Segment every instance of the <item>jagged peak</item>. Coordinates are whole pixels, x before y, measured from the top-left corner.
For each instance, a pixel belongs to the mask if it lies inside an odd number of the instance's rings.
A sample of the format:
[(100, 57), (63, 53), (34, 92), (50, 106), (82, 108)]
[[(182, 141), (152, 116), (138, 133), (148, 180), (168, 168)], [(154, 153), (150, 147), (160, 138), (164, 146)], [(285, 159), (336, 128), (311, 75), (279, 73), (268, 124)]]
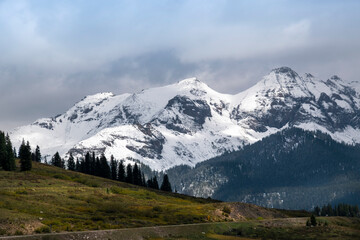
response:
[(299, 75), (293, 70), (289, 67), (284, 66), (282, 67), (276, 68), (271, 71), (271, 73), (282, 75), (285, 75), (289, 77), (294, 78), (299, 77)]
[(330, 80), (338, 81), (342, 81), (342, 80), (339, 76), (335, 75), (334, 75), (330, 77)]
[(309, 73), (305, 73), (304, 76), (304, 77), (308, 79), (312, 79), (315, 77), (313, 75)]

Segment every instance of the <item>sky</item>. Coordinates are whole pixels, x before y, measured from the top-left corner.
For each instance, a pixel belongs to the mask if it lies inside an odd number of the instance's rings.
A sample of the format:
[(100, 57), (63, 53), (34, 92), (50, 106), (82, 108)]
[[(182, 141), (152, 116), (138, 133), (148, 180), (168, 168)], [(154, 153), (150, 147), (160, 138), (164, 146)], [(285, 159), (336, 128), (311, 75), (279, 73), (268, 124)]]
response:
[(86, 95), (107, 91), (117, 94), (138, 92), (145, 88), (155, 87), (173, 83), (188, 77), (196, 77), (218, 92), (235, 94), (253, 85), (274, 68), (287, 65), (300, 74), (308, 72), (321, 79), (326, 79), (335, 74), (347, 81), (360, 80), (360, 1), (314, 0), (235, 0), (231, 1), (221, 0), (155, 0), (151, 1), (125, 0), (94, 1), (90, 0), (0, 0), (0, 130), (9, 131), (18, 126), (32, 123), (38, 118), (54, 116), (67, 110)]

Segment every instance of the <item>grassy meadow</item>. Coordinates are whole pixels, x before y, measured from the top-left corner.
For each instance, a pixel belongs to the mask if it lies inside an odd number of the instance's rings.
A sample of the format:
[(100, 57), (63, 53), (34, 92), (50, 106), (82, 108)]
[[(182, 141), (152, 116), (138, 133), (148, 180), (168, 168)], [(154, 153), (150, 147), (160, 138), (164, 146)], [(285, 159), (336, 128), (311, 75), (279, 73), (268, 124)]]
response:
[[(245, 218), (246, 213), (242, 215), (235, 209), (231, 215), (231, 205), (208, 199), (202, 199), (178, 194), (159, 191), (116, 181), (114, 181), (33, 162), (33, 170), (26, 172), (17, 171), (13, 172), (0, 171), (0, 235), (26, 234), (51, 232), (92, 230), (167, 225), (220, 221), (233, 221), (240, 218)], [(256, 206), (245, 204), (240, 207), (245, 210), (251, 208), (261, 209), (267, 216), (272, 217), (276, 212), (265, 210)], [(249, 210), (249, 217), (255, 218), (259, 215), (253, 215)]]
[[(197, 198), (188, 196), (145, 188), (125, 183), (114, 181), (33, 162), (33, 169), (28, 172), (8, 172), (0, 170), (0, 237), (33, 234), (23, 239), (136, 239), (159, 240), (184, 239), (217, 239), (221, 240), (244, 239), (360, 239), (360, 220), (356, 218), (332, 217), (318, 219), (322, 226), (306, 227), (305, 223), (309, 216), (309, 212), (268, 209), (245, 203), (226, 203), (208, 199)], [(201, 223), (197, 225), (180, 225), (197, 223)], [(91, 230), (110, 230), (108, 231), (95, 231)], [(146, 227), (140, 229), (135, 227)]]

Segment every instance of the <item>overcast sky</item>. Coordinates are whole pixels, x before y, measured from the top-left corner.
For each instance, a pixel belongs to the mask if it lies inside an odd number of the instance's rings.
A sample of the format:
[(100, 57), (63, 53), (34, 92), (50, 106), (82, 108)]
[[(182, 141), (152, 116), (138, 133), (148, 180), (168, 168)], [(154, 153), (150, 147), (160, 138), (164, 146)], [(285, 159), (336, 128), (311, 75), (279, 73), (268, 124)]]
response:
[(254, 84), (272, 69), (281, 66), (289, 66), (300, 74), (309, 72), (318, 77), (324, 79), (336, 74), (348, 81), (360, 80), (360, 1), (343, 0), (310, 1), (262, 0), (234, 1), (216, 0), (178, 0), (129, 1), (53, 0), (0, 0), (0, 129), (8, 131), (17, 126), (30, 123), (41, 117), (50, 117), (64, 112), (86, 95), (104, 91), (110, 91), (116, 94), (139, 91), (144, 88), (159, 86), (175, 82), (184, 78), (195, 76), (217, 91), (225, 93), (237, 93)]

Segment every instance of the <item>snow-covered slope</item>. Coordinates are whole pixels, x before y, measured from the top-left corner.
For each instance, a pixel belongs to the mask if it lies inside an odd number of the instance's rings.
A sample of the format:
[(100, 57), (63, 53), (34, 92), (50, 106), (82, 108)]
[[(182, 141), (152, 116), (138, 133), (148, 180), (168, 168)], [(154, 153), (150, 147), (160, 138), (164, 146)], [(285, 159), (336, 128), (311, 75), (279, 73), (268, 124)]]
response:
[(360, 110), (360, 96), (354, 85), (346, 83), (335, 75), (326, 81), (315, 79), (310, 73), (302, 77), (288, 67), (282, 67), (272, 71), (253, 87), (236, 95), (221, 94), (210, 88), (204, 83), (194, 78), (186, 79), (172, 85), (144, 90), (138, 93), (115, 96), (111, 93), (102, 93), (86, 97), (65, 113), (54, 118), (39, 119), (33, 124), (15, 129), (10, 135), (17, 146), (23, 138), (29, 140), (31, 144), (40, 146), (44, 154), (53, 155), (57, 150), (64, 156), (70, 152), (79, 157), (88, 151), (94, 151), (98, 154), (103, 153), (107, 156), (113, 155), (118, 159), (138, 160), (159, 171), (181, 164), (193, 166), (197, 163), (219, 155), (227, 151), (237, 150), (245, 144), (253, 143), (284, 128), (295, 126), (306, 129), (319, 130), (329, 133), (335, 140), (350, 143), (360, 143)]

